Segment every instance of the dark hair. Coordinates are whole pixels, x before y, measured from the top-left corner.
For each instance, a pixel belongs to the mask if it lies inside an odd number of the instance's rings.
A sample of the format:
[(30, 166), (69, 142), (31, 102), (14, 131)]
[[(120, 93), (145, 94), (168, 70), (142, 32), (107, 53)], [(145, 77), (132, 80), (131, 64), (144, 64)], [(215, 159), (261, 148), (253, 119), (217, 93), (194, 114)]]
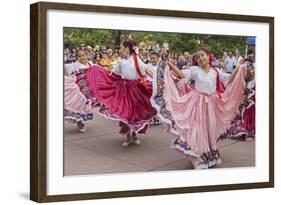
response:
[(253, 60), (251, 56), (249, 56), (245, 58), (244, 62), (248, 62), (252, 64), (253, 64)]
[(251, 49), (249, 49), (247, 53), (247, 55), (255, 54), (254, 53), (252, 49)]
[(152, 50), (151, 55), (156, 55), (158, 58), (160, 56), (158, 52), (153, 51)]
[(132, 54), (134, 50), (133, 47), (137, 45), (136, 44), (134, 41), (125, 41), (123, 44), (124, 47), (129, 49), (130, 54)]
[(210, 55), (210, 50), (208, 48), (204, 47), (203, 48), (199, 48), (196, 52), (197, 54), (197, 52), (202, 51), (208, 55)]
[(161, 56), (161, 58), (164, 62), (165, 61), (169, 60), (169, 55), (170, 53), (168, 49), (167, 51), (163, 52)]
[(95, 60), (99, 55), (100, 59), (102, 57), (101, 52), (97, 52), (95, 55)]
[[(192, 65), (197, 66), (198, 66), (197, 59), (196, 55), (193, 55), (192, 58)], [(198, 49), (198, 51), (199, 51), (199, 50)]]

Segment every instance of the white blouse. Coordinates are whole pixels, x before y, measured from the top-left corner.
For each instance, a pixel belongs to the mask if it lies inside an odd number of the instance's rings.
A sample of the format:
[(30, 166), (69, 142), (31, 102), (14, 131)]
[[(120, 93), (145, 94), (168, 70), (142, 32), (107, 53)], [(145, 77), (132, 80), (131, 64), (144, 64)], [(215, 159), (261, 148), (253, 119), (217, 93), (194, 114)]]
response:
[(153, 74), (153, 77), (150, 77), (148, 74), (146, 78), (147, 80), (152, 82), (155, 75), (156, 77), (157, 73), (158, 64), (155, 66), (150, 63), (151, 64), (146, 65), (148, 66), (148, 70), (149, 68), (150, 70)]
[[(112, 72), (113, 72), (119, 75), (123, 78), (130, 80), (135, 80), (139, 78), (135, 65), (134, 61), (133, 56), (131, 56), (127, 59), (122, 59), (118, 61), (118, 65), (117, 66), (113, 68)], [(145, 74), (145, 70), (147, 67), (147, 65), (138, 57), (137, 56), (138, 63), (141, 71), (144, 76)]]
[[(217, 73), (212, 67), (208, 73), (204, 72), (204, 70), (200, 67), (194, 66), (184, 72), (185, 77), (185, 81), (186, 83), (190, 81), (190, 80), (194, 80), (195, 82), (195, 88), (198, 92), (202, 92), (208, 94), (214, 94), (216, 91), (216, 79)], [(230, 76), (232, 74), (229, 74), (225, 73), (220, 70), (217, 69), (217, 70), (219, 74), (220, 81), (225, 84), (226, 84), (229, 82)]]
[[(87, 65), (82, 64), (78, 61), (76, 61), (76, 62), (68, 64), (65, 64), (65, 68), (68, 74), (69, 75), (73, 74), (75, 71), (79, 71), (81, 69), (88, 69), (89, 67), (88, 63)], [(94, 64), (90, 61), (88, 62), (92, 65)]]

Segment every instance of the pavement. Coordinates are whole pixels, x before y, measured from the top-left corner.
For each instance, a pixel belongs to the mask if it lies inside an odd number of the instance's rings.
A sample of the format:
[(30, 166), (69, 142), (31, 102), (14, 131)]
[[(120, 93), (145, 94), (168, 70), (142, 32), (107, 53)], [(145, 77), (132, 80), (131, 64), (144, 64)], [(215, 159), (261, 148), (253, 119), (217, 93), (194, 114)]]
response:
[[(105, 118), (95, 113), (94, 120), (87, 123), (87, 131), (84, 133), (79, 132), (76, 125), (65, 122), (64, 135), (64, 176), (77, 175), (106, 174), (117, 173), (140, 172), (178, 170), (188, 170), (193, 168), (190, 162), (181, 154), (170, 148), (171, 140), (169, 135), (164, 134), (164, 127), (161, 125), (151, 126), (147, 134), (140, 135), (141, 145), (134, 145), (124, 148), (122, 144), (126, 137), (119, 134), (119, 127), (117, 122)], [(255, 166), (255, 140), (248, 141), (229, 139), (225, 139), (219, 142), (219, 149), (222, 159), (222, 164), (215, 167), (216, 168), (245, 167)]]

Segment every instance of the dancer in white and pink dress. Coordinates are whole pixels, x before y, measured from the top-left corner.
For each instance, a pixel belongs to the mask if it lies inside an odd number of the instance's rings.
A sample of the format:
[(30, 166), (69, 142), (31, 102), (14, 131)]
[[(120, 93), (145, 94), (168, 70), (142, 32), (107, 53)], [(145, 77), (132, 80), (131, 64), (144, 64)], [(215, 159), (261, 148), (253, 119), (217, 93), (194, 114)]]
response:
[(92, 94), (89, 89), (89, 85), (88, 74), (89, 72), (94, 66), (92, 62), (88, 61), (87, 56), (84, 50), (80, 50), (78, 53), (78, 59), (76, 62), (69, 64), (65, 64), (64, 89), (64, 118), (67, 122), (77, 123), (78, 129), (82, 132), (86, 131), (85, 125), (88, 121), (93, 119), (93, 107), (97, 104), (97, 100)]
[(255, 73), (252, 60), (246, 58), (244, 62), (244, 64), (248, 64), (248, 73), (246, 79), (245, 77), (246, 83), (246, 88), (244, 93), (244, 97), (242, 105), (240, 107), (241, 111), (239, 115), (231, 128), (228, 133), (228, 136), (232, 138), (239, 139), (251, 140), (254, 139), (255, 135), (255, 83), (256, 85), (255, 78)]
[[(218, 150), (217, 142), (220, 136), (230, 128), (232, 121), (239, 112), (239, 106), (242, 102), (245, 85), (244, 77), (246, 69), (244, 65), (234, 70), (232, 74), (227, 74), (214, 68), (209, 65), (209, 57), (205, 50), (199, 50), (196, 54), (199, 67), (194, 67), (189, 70), (185, 74), (169, 62), (165, 68), (164, 75), (164, 81), (165, 87), (163, 91), (163, 96), (165, 101), (166, 107), (170, 112), (174, 126), (178, 135), (177, 139), (173, 143), (173, 147), (185, 155), (193, 164), (194, 168), (208, 168), (221, 163), (221, 159)], [(180, 96), (172, 76), (173, 73), (187, 82), (191, 80), (195, 80), (195, 87), (183, 96)], [(220, 81), (228, 85), (223, 93), (221, 92)]]

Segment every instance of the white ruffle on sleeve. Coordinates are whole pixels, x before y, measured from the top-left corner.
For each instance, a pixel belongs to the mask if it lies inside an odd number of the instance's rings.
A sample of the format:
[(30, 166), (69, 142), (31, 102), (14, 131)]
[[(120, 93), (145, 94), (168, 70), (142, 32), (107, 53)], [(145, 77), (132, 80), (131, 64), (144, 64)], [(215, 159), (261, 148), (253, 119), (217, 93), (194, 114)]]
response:
[(190, 67), (190, 68), (183, 71), (184, 76), (184, 80), (186, 84), (187, 83), (191, 80), (195, 80), (197, 76), (198, 68), (199, 67)]
[(79, 69), (78, 63), (77, 62), (73, 62), (75, 63), (65, 64), (65, 66), (64, 66), (66, 71), (68, 75), (70, 75), (75, 72), (78, 68)]

